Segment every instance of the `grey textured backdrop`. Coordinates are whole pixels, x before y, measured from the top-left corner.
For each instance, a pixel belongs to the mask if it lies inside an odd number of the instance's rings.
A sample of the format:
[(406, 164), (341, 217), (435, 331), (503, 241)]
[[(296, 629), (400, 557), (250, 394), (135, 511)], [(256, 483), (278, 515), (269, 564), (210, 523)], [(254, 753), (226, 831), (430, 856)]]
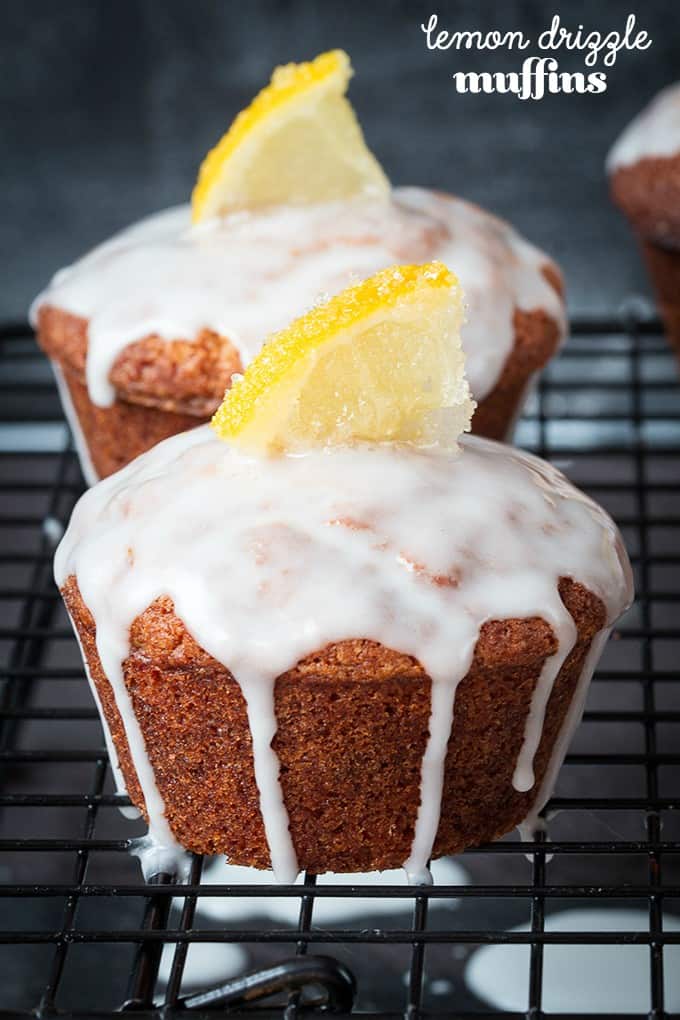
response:
[[(350, 92), (370, 142), (394, 182), (438, 186), (471, 198), (505, 216), (564, 263), (572, 309), (594, 311), (610, 308), (628, 293), (647, 287), (625, 224), (609, 206), (603, 172), (605, 152), (618, 131), (657, 89), (680, 75), (680, 7), (676, 1), (630, 4), (608, 1), (597, 4), (418, 2), (225, 0), (0, 0), (1, 121), (3, 145), (0, 175), (3, 284), (0, 293), (0, 315), (22, 316), (30, 299), (54, 271), (121, 226), (153, 210), (186, 200), (202, 157), (279, 62), (309, 57), (326, 48), (342, 46), (351, 53), (357, 72)], [(429, 53), (419, 26), (434, 9), (449, 29), (522, 29), (534, 35), (559, 11), (566, 25), (608, 30), (623, 27), (627, 13), (634, 11), (655, 42), (646, 53), (622, 53), (610, 74), (605, 96), (550, 96), (539, 102), (522, 102), (510, 95), (457, 96), (450, 78), (455, 69), (502, 70), (518, 67), (519, 55)], [(583, 68), (581, 57), (560, 57), (562, 69)]]

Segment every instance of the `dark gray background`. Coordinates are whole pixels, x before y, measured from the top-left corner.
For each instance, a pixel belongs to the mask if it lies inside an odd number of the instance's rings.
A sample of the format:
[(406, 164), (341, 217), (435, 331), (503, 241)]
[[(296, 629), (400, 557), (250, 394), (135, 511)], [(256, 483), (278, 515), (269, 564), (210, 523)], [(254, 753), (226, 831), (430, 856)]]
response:
[[(57, 268), (119, 227), (157, 208), (187, 200), (201, 157), (267, 79), (274, 63), (309, 57), (327, 47), (344, 46), (358, 71), (350, 92), (369, 140), (394, 182), (443, 186), (505, 215), (564, 263), (573, 310), (605, 311), (646, 285), (629, 232), (608, 201), (602, 166), (610, 141), (656, 90), (680, 75), (680, 2), (578, 4), (514, 3), (296, 2), (262, 0), (0, 0), (0, 194), (4, 200), (0, 212), (0, 316), (23, 316), (31, 298)], [(419, 25), (435, 9), (448, 28), (541, 30), (558, 9), (572, 27), (580, 21), (603, 31), (621, 27), (632, 10), (655, 40), (651, 51), (620, 56), (604, 97), (560, 96), (524, 103), (511, 96), (457, 96), (449, 77), (455, 69), (515, 69), (518, 57), (428, 53)], [(634, 479), (640, 462), (649, 479), (668, 486), (678, 474), (675, 458), (598, 455), (597, 442), (638, 450), (632, 435), (670, 443), (676, 434), (662, 416), (675, 391), (643, 434), (625, 419), (628, 393), (606, 384), (627, 378), (621, 359), (574, 357), (551, 367), (569, 382), (592, 373), (597, 391), (551, 390), (548, 414), (574, 412), (574, 421), (550, 421), (548, 435), (556, 444), (594, 444), (594, 454), (561, 464), (588, 487)], [(133, 951), (129, 945), (70, 948), (59, 1006), (85, 1009), (120, 1005)], [(625, 678), (650, 657), (661, 672), (674, 668), (677, 644), (659, 640), (610, 641), (603, 665), (622, 679), (593, 685), (589, 709), (632, 712), (642, 707), (640, 687)], [(405, 956), (390, 945), (368, 952), (352, 945), (330, 949), (359, 975), (363, 1008), (403, 1008)], [(555, 855), (546, 872), (551, 883), (645, 884), (649, 877), (642, 855)], [(55, 460), (27, 456), (21, 470), (25, 484), (4, 523), (6, 541), (21, 554), (39, 547), (45, 492), (41, 482)], [(565, 796), (645, 797), (647, 780), (642, 766), (573, 765), (563, 770), (559, 790)], [(645, 839), (643, 812), (564, 811), (550, 823), (553, 840)], [(43, 666), (74, 671), (72, 680), (39, 679), (31, 693), (36, 707), (92, 708), (75, 642), (49, 641)], [(51, 946), (5, 950), (2, 1007), (33, 1007), (44, 986)], [(431, 925), (483, 931), (527, 920), (529, 901), (474, 897)], [(59, 763), (47, 772), (37, 763), (6, 775), (20, 795), (91, 790), (92, 763)], [(72, 837), (83, 816), (81, 808), (14, 808), (4, 812), (6, 837)], [(37, 718), (18, 731), (21, 750), (100, 747), (97, 724)], [(590, 722), (578, 729), (575, 753), (645, 753), (645, 732), (637, 722)], [(123, 900), (81, 899), (77, 925), (121, 930), (141, 923), (141, 898)], [(63, 921), (62, 899), (6, 899), (4, 927), (58, 930)], [(520, 885), (531, 880), (524, 857), (470, 855), (463, 859), (474, 883)], [(13, 881), (71, 882), (73, 855), (19, 854), (10, 863)], [(29, 407), (26, 386), (17, 395), (19, 427), (5, 426), (10, 449), (24, 429), (26, 446), (44, 444), (49, 429), (64, 443), (61, 425), (31, 426), (24, 415), (57, 419), (57, 404)], [(455, 979), (451, 1009), (475, 1008), (461, 976), (467, 958), (430, 946), (427, 955), (427, 976)], [(132, 856), (90, 854), (89, 881), (139, 882)], [(96, 838), (118, 838), (140, 830), (109, 807), (98, 812)], [(607, 507), (617, 518), (630, 517), (638, 505), (632, 489), (605, 491)], [(656, 555), (675, 552), (676, 530), (652, 525), (643, 535)], [(639, 497), (650, 516), (671, 514), (671, 489)], [(651, 354), (640, 370), (643, 378), (672, 379), (670, 360)], [(671, 593), (677, 585), (673, 568), (659, 562), (651, 567), (650, 584)], [(655, 684), (658, 710), (679, 708), (677, 684)], [(675, 752), (678, 732), (672, 724), (656, 725), (659, 753)], [(676, 604), (651, 603), (653, 625), (671, 627)], [(673, 796), (679, 787), (674, 769), (659, 768), (660, 795)], [(264, 946), (248, 962), (255, 967), (281, 958), (275, 947)], [(664, 855), (663, 882), (676, 883), (678, 856)], [(662, 836), (677, 840), (680, 820), (664, 811)], [(4, 608), (6, 626), (18, 622), (21, 603)], [(19, 563), (6, 584), (25, 584), (24, 565)], [(19, 380), (29, 379), (30, 360), (13, 364)], [(642, 533), (630, 526), (625, 535), (632, 552)], [(601, 411), (599, 401), (622, 417), (609, 421)], [(563, 69), (582, 67), (582, 60), (560, 59)], [(666, 975), (678, 958), (665, 949)], [(639, 610), (632, 611), (630, 625), (639, 626)], [(642, 395), (661, 401), (658, 388)], [(34, 365), (46, 381), (47, 364)], [(567, 904), (553, 899), (549, 912)], [(409, 922), (400, 914), (390, 926)]]
[[(657, 89), (680, 75), (680, 5), (676, 2), (528, 3), (412, 2), (242, 0), (1, 0), (0, 66), (2, 73), (0, 116), (3, 143), (0, 176), (3, 285), (0, 291), (0, 316), (23, 316), (29, 301), (54, 271), (118, 228), (150, 211), (187, 200), (201, 157), (266, 80), (274, 63), (311, 57), (325, 48), (346, 47), (357, 70), (350, 92), (370, 143), (394, 182), (439, 186), (475, 200), (508, 218), (561, 261), (566, 271), (572, 311), (601, 311), (615, 306), (627, 294), (647, 286), (626, 226), (609, 204), (602, 170), (606, 150), (621, 128)], [(514, 70), (522, 60), (519, 54), (428, 52), (420, 25), (434, 10), (448, 29), (522, 29), (535, 36), (559, 12), (565, 24), (607, 31), (622, 28), (631, 11), (655, 41), (646, 53), (621, 53), (603, 96), (548, 96), (540, 102), (522, 102), (510, 95), (457, 95), (450, 77), (455, 69)], [(580, 55), (557, 55), (562, 69), (583, 69)]]

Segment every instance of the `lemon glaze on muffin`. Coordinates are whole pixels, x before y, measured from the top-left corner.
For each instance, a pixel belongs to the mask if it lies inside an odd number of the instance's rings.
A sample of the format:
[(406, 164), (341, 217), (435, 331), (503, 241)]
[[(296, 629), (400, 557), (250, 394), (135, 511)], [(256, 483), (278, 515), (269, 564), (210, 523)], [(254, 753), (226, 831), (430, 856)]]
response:
[(630, 568), (616, 528), (606, 514), (545, 463), (490, 442), (459, 440), (473, 413), (460, 339), (462, 296), (458, 279), (445, 265), (395, 265), (354, 286), (271, 335), (240, 381), (228, 391), (211, 424), (163, 443), (82, 497), (55, 557), (55, 575), (80, 640), (117, 774), (148, 819), (154, 863), (180, 846), (273, 870), (281, 880), (292, 881), (298, 869), (348, 871), (403, 866), (414, 881), (425, 880), (427, 859), (500, 835), (524, 820), (529, 825), (549, 795), (606, 634), (631, 596)]
[[(243, 455), (203, 427), (167, 441), (81, 498), (54, 565), (99, 688), (130, 792), (160, 843), (224, 853), (236, 863), (272, 865), (279, 879), (292, 880), (298, 866), (318, 870), (405, 865), (420, 877), (429, 857), (508, 830), (546, 798), (582, 706), (591, 670), (607, 630), (631, 598), (629, 567), (615, 527), (604, 512), (538, 459), (477, 438), (463, 439), (461, 454), (385, 444), (338, 447), (270, 458)], [(347, 785), (380, 812), (375, 845), (357, 821), (342, 840), (343, 819), (333, 808), (348, 798)], [(458, 688), (474, 699), (478, 744), (470, 749), (456, 729)], [(330, 690), (359, 713), (335, 744)], [(316, 726), (324, 740), (308, 761), (302, 731)], [(389, 702), (401, 714), (398, 732), (389, 729)], [(290, 699), (306, 691), (299, 719)], [(282, 740), (284, 771), (280, 776), (276, 742)], [(383, 651), (367, 658), (366, 641)], [(409, 766), (394, 778), (402, 754)], [(277, 689), (285, 720), (277, 720)], [(389, 803), (381, 804), (381, 786), (389, 790)], [(542, 743), (548, 718), (550, 743)], [(466, 830), (466, 809), (475, 825)]]
[(607, 168), (612, 199), (625, 215), (637, 239), (653, 285), (668, 339), (680, 359), (680, 81), (663, 89), (624, 130), (613, 146), (607, 158)]
[(191, 208), (168, 210), (121, 233), (69, 269), (61, 271), (34, 303), (32, 313), (41, 344), (56, 366), (67, 413), (71, 413), (89, 483), (112, 472), (157, 441), (211, 417), (234, 374), (243, 370), (268, 334), (325, 297), (393, 263), (442, 260), (459, 272), (468, 293), (471, 320), (465, 334), (470, 382), (479, 405), (474, 427), (479, 433), (500, 439), (510, 430), (532, 378), (555, 351), (565, 330), (561, 277), (556, 265), (500, 220), (461, 200), (416, 188), (393, 190), (366, 144), (345, 92), (352, 72), (347, 55), (335, 50), (307, 63), (276, 68), (271, 83), (237, 116), (228, 132), (203, 161)]
[[(207, 329), (229, 343), (244, 367), (259, 349), (264, 337), (323, 298), (396, 262), (426, 262), (437, 258), (457, 271), (467, 294), (469, 320), (463, 334), (472, 394), (481, 401), (497, 384), (516, 339), (515, 312), (542, 312), (553, 325), (551, 351), (564, 329), (564, 308), (553, 281), (560, 276), (553, 263), (504, 222), (463, 200), (416, 188), (396, 188), (388, 202), (364, 197), (350, 201), (236, 214), (191, 228), (188, 206), (158, 214), (125, 231), (58, 276), (34, 303), (33, 318), (40, 325), (40, 314), (55, 308), (87, 324), (86, 355), (51, 348), (48, 322), (44, 341), (50, 353), (83, 363), (89, 394), (96, 406), (111, 406), (117, 386), (109, 377), (125, 347), (147, 337), (191, 341)], [(225, 389), (223, 372), (210, 395), (213, 411)], [(179, 393), (176, 410), (192, 410)], [(118, 386), (126, 393), (125, 380), (118, 378)]]

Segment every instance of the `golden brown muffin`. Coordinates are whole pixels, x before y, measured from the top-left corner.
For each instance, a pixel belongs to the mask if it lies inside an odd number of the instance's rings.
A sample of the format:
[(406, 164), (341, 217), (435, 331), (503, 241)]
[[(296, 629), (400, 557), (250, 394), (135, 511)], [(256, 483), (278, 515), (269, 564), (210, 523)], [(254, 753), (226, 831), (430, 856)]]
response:
[(664, 158), (644, 158), (632, 165), (619, 168), (612, 174), (610, 181), (612, 199), (625, 215), (634, 231), (652, 282), (669, 341), (680, 359), (680, 152), (677, 156)]
[[(348, 640), (324, 647), (278, 678), (275, 687), (277, 730), (273, 745), (281, 765), (281, 783), (299, 866), (312, 871), (361, 871), (401, 866), (410, 851), (419, 801), (421, 769), (430, 712), (430, 679), (415, 659), (368, 640)], [(251, 739), (243, 696), (231, 673), (198, 646), (175, 613), (169, 597), (157, 598), (133, 623), (123, 676), (145, 741), (172, 833), (183, 846), (200, 853), (226, 853), (232, 863), (267, 868), (270, 864), (254, 775)], [(488, 621), (481, 629), (470, 670), (458, 689), (445, 772), (443, 800), (434, 856), (452, 853), (503, 835), (525, 818), (532, 806), (572, 698), (592, 638), (606, 623), (603, 603), (579, 583), (563, 577), (558, 591), (577, 627), (578, 638), (553, 687), (534, 767), (537, 786), (524, 794), (513, 789), (512, 779), (533, 691), (545, 658), (555, 652), (558, 644), (549, 625), (540, 618)], [(75, 576), (70, 576), (61, 591), (75, 626), (112, 735), (131, 800), (144, 812), (145, 805), (111, 687), (102, 669), (96, 648), (94, 621), (80, 594)]]
[(662, 90), (622, 133), (608, 156), (607, 165), (612, 200), (626, 216), (638, 242), (651, 278), (669, 341), (680, 359), (680, 129), (680, 82)]
[[(109, 475), (163, 439), (208, 421), (221, 402), (233, 374), (243, 370), (238, 352), (228, 340), (206, 329), (193, 341), (179, 339), (169, 342), (151, 335), (125, 347), (116, 359), (109, 376), (117, 395), (111, 407), (99, 407), (90, 400), (85, 380), (88, 320), (45, 304), (38, 312), (38, 341), (47, 355), (61, 368), (95, 470), (101, 478)], [(500, 440), (506, 437), (518, 413), (528, 384), (555, 352), (560, 341), (559, 325), (542, 310), (524, 311), (517, 309), (513, 316), (515, 343), (496, 386), (478, 405), (472, 424), (473, 433)], [(544, 274), (558, 293), (562, 293), (561, 277), (554, 266), (546, 266)]]
[(116, 390), (116, 399), (110, 407), (100, 407), (90, 399), (85, 378), (85, 365), (87, 353), (87, 320), (49, 306), (42, 306), (38, 314), (38, 339), (47, 356), (59, 366), (95, 470), (100, 478), (107, 477), (162, 440), (203, 423), (210, 418), (230, 384), (232, 374), (242, 370), (239, 354), (229, 341), (208, 330), (203, 330), (194, 342), (179, 340), (168, 342), (152, 335), (126, 346), (111, 368), (110, 379)]

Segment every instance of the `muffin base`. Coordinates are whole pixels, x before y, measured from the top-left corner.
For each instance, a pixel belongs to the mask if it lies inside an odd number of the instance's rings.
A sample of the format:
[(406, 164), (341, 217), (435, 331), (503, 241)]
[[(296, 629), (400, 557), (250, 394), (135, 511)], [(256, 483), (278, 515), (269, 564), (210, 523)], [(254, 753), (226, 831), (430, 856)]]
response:
[(113, 473), (166, 438), (201, 424), (206, 419), (126, 402), (117, 398), (110, 407), (100, 407), (91, 402), (86, 386), (69, 366), (57, 363), (63, 385), (70, 399), (72, 414), (62, 392), (62, 403), (73, 432), (84, 477), (88, 485)]
[[(400, 866), (409, 856), (419, 802), (422, 759), (428, 735), (431, 681), (417, 660), (365, 639), (335, 643), (308, 657), (275, 681), (275, 703), (278, 728), (273, 744), (281, 765), (280, 778), (299, 866), (316, 873), (376, 870)], [(232, 863), (268, 869), (270, 861), (260, 810), (245, 703), (235, 678), (197, 645), (175, 613), (170, 598), (159, 598), (133, 622), (123, 676), (140, 724), (169, 824), (178, 842), (195, 853), (224, 853)], [(481, 630), (471, 669), (458, 688), (446, 764), (441, 816), (433, 856), (448, 854), (502, 836), (526, 817), (535, 800), (576, 687), (593, 635), (604, 626), (604, 604), (579, 584), (564, 578), (558, 590), (577, 627), (578, 639), (554, 685), (534, 766), (536, 781), (533, 790), (521, 794), (511, 786), (532, 695), (545, 658), (557, 649), (551, 627), (540, 618), (487, 622)], [(116, 748), (132, 803), (145, 812), (144, 801), (113, 692), (97, 654), (95, 625), (72, 575), (61, 591), (80, 639)]]
[(610, 176), (610, 188), (613, 201), (623, 212), (637, 234), (662, 247), (680, 248), (680, 154), (672, 156), (644, 157), (631, 165), (617, 167)]
[(610, 188), (613, 201), (622, 210), (632, 229), (640, 247), (657, 299), (660, 314), (664, 322), (667, 337), (676, 355), (680, 360), (680, 155), (659, 157), (646, 157), (629, 166), (618, 167), (611, 175)]
[[(72, 421), (98, 477), (105, 478), (164, 439), (209, 421), (230, 382), (232, 373), (241, 369), (237, 353), (228, 342), (210, 333), (195, 345), (188, 341), (165, 341), (150, 336), (124, 349), (112, 369), (112, 381), (116, 387), (116, 399), (110, 407), (100, 407), (91, 401), (85, 381), (85, 363), (87, 348), (87, 320), (55, 308), (45, 307), (39, 315), (39, 339), (42, 347), (60, 370), (76, 420)], [(549, 359), (559, 344), (559, 326), (543, 311), (514, 311), (515, 342), (496, 387), (479, 403), (472, 420), (472, 433), (501, 441), (510, 437), (534, 375)], [(80, 459), (87, 482), (92, 485), (86, 457)], [(65, 412), (69, 418), (70, 404), (62, 396)], [(549, 277), (557, 289), (560, 280)], [(221, 343), (222, 353), (215, 353)]]
[(656, 294), (660, 314), (663, 320), (667, 338), (680, 362), (680, 250), (661, 246), (639, 237), (643, 256)]
[(55, 360), (51, 364), (64, 415), (69, 426), (85, 483), (89, 487), (94, 485), (100, 480), (100, 476), (95, 467), (90, 454), (90, 450), (73, 403), (69, 389), (60, 366)]

